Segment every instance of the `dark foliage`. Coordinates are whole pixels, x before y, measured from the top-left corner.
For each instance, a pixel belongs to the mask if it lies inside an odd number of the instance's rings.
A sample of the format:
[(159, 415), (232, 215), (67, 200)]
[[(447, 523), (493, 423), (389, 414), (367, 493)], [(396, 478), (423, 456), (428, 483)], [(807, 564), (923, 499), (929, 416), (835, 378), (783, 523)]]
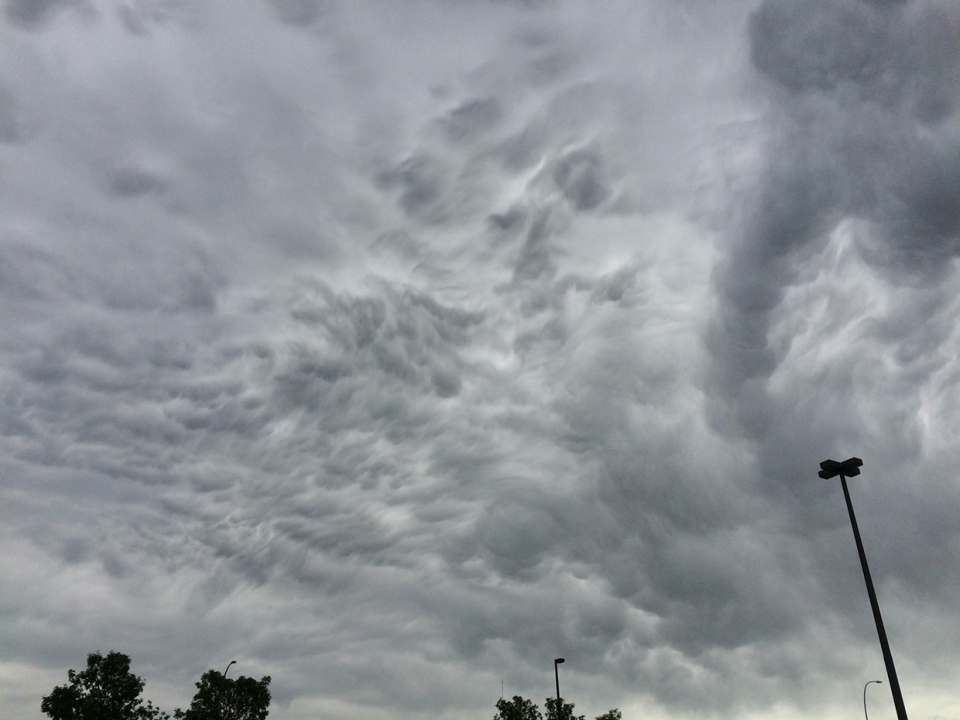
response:
[(494, 716), (494, 720), (542, 720), (542, 715), (537, 705), (531, 701), (519, 696), (515, 696), (509, 701), (500, 698), (496, 704), (498, 714)]
[(545, 717), (546, 720), (585, 720), (584, 716), (574, 716), (573, 711), (575, 704), (565, 702), (561, 697), (561, 706), (559, 716), (557, 712), (557, 698), (547, 698), (545, 701), (546, 712)]
[(208, 670), (201, 678), (200, 682), (196, 683), (197, 691), (187, 711), (177, 709), (174, 717), (180, 720), (265, 720), (268, 714), (271, 697), (269, 686), (271, 679), (268, 675), (258, 681), (244, 676), (234, 679), (228, 678), (216, 670)]
[(144, 703), (140, 696), (144, 686), (144, 680), (130, 672), (130, 657), (113, 651), (104, 656), (98, 652), (88, 655), (86, 669), (78, 672), (72, 669), (68, 671), (69, 684), (55, 687), (50, 694), (42, 699), (41, 711), (53, 720), (166, 720), (170, 717), (148, 702)]
[[(546, 716), (542, 715), (538, 706), (531, 701), (519, 696), (515, 696), (508, 701), (502, 698), (496, 702), (497, 713), (492, 720), (585, 720), (584, 715), (574, 716), (573, 712), (575, 705), (561, 700), (560, 716), (557, 715), (557, 699), (548, 697), (545, 702)], [(622, 713), (615, 708), (595, 718), (598, 720), (622, 720)]]
[(622, 720), (622, 713), (617, 709), (615, 708), (597, 717), (595, 720)]

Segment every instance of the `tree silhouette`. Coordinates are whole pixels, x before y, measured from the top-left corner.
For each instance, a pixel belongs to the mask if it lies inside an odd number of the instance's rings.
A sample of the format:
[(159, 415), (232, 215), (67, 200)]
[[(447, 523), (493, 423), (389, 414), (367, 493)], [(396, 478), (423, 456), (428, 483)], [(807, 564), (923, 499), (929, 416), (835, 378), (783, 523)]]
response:
[(622, 713), (617, 709), (615, 708), (599, 716), (597, 716), (596, 720), (622, 720)]
[(538, 707), (535, 703), (520, 696), (516, 695), (509, 701), (500, 698), (496, 704), (498, 714), (494, 716), (494, 720), (542, 720), (542, 716)]
[(264, 676), (260, 681), (243, 676), (236, 679), (227, 678), (218, 670), (207, 670), (196, 685), (197, 689), (190, 706), (186, 711), (178, 709), (173, 716), (178, 720), (265, 720), (268, 714), (271, 697), (269, 686), (271, 680), (270, 676)]
[(50, 694), (42, 699), (41, 710), (53, 720), (166, 720), (170, 717), (148, 702), (144, 703), (140, 696), (145, 683), (142, 679), (130, 672), (130, 658), (122, 653), (111, 651), (105, 657), (98, 652), (88, 654), (86, 669), (78, 672), (69, 669), (68, 674), (69, 685), (55, 687)]
[(557, 698), (547, 698), (545, 701), (546, 712), (545, 716), (546, 720), (585, 720), (584, 716), (573, 716), (573, 710), (576, 704), (564, 702), (561, 697), (561, 706), (559, 716), (557, 712)]
[[(577, 716), (573, 715), (575, 704), (561, 701), (561, 715), (557, 718), (557, 698), (547, 698), (545, 702), (546, 713), (544, 717), (535, 703), (520, 696), (515, 696), (509, 701), (500, 698), (496, 703), (497, 713), (492, 720), (586, 720), (583, 715)], [(622, 720), (622, 714), (618, 709), (614, 708), (596, 718), (596, 720)]]

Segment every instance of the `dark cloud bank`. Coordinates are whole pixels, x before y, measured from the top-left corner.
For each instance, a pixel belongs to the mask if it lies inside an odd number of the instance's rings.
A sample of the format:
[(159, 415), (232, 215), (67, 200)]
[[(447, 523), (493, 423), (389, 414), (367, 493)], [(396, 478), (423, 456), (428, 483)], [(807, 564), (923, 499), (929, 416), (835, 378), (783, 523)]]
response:
[[(839, 491), (814, 477), (820, 459), (859, 454), (867, 463), (853, 490), (909, 706), (929, 716), (952, 717), (960, 628), (953, 616), (960, 541), (957, 528), (957, 254), (960, 231), (960, 13), (952, 3), (843, 0), (646, 3), (413, 3), (409, 6), (279, 1), (240, 6), (143, 0), (114, 6), (84, 2), (6, 2), (0, 47), (0, 427), (3, 492), (0, 696), (15, 718), (36, 717), (39, 698), (94, 649), (129, 652), (151, 698), (172, 710), (202, 671), (236, 658), (244, 674), (274, 677), (273, 718), (489, 716), (501, 689), (541, 700), (552, 692), (551, 658), (565, 656), (565, 691), (588, 716), (619, 705), (627, 716), (838, 717), (857, 710), (862, 683), (884, 672)], [(893, 717), (878, 693), (870, 715)]]

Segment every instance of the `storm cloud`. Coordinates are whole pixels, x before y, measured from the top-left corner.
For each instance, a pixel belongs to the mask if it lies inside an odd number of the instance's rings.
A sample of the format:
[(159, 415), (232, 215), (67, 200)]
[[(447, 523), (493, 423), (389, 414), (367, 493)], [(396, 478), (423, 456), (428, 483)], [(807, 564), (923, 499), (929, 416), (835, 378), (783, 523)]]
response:
[[(23, 2), (7, 1), (0, 20), (0, 456), (4, 520), (0, 528), (0, 703), (11, 720), (37, 717), (40, 698), (95, 650), (129, 653), (151, 700), (168, 710), (185, 706), (198, 675), (236, 658), (240, 674), (273, 676), (271, 718), (489, 717), (502, 690), (540, 701), (553, 694), (552, 659), (561, 656), (563, 694), (590, 718), (616, 706), (628, 717), (841, 717), (858, 710), (863, 683), (884, 673), (840, 489), (815, 477), (819, 460), (860, 455), (865, 473), (850, 483), (910, 711), (951, 718), (960, 632), (954, 613), (960, 549), (956, 407), (960, 404), (957, 259), (960, 249), (960, 12), (953, 3), (924, 0), (552, 2)], [(871, 717), (894, 718), (886, 685), (871, 689)]]

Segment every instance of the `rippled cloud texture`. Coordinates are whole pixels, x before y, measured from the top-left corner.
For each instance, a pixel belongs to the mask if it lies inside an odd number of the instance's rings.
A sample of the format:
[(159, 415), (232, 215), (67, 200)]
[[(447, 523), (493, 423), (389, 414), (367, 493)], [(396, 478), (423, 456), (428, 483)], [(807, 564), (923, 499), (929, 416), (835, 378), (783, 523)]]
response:
[[(38, 718), (40, 698), (95, 650), (128, 652), (151, 700), (169, 710), (187, 705), (199, 674), (237, 659), (237, 674), (273, 676), (273, 718), (490, 718), (502, 690), (541, 701), (553, 693), (553, 657), (565, 656), (560, 688), (589, 718), (616, 706), (633, 718), (845, 718), (860, 712), (863, 682), (886, 677), (839, 486), (816, 478), (820, 459), (862, 456), (865, 474), (850, 483), (911, 717), (958, 719), (960, 531), (960, 327), (960, 6), (946, 0), (649, 0), (645, 2), (6, 0), (0, 16), (0, 573), (0, 702), (7, 720)], [(887, 683), (871, 688), (871, 718), (894, 717)]]

